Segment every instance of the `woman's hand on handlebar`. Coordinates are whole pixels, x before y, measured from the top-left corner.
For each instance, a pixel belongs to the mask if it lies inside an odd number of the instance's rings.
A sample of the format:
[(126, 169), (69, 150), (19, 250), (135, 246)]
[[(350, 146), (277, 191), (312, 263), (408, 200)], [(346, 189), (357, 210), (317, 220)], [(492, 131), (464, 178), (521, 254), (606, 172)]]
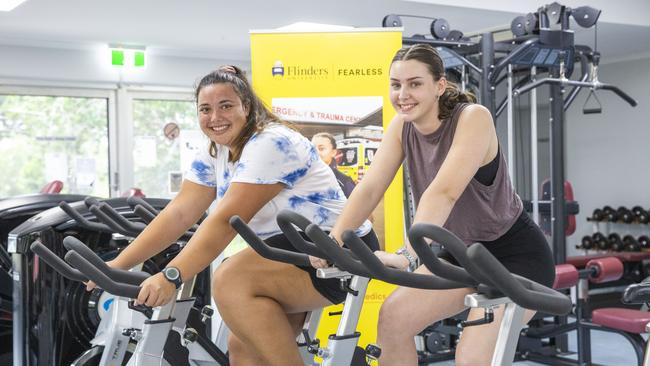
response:
[(326, 268), (330, 267), (330, 264), (324, 259), (312, 256), (309, 256), (310, 264), (311, 262), (312, 267), (317, 269), (322, 268)]
[(378, 250), (374, 252), (375, 256), (386, 266), (398, 269), (407, 269), (409, 265), (408, 259), (402, 255), (387, 252)]
[(89, 281), (83, 283), (86, 285), (86, 291), (91, 291), (97, 287), (97, 286), (94, 282), (89, 280)]
[(152, 307), (163, 306), (173, 299), (176, 294), (176, 289), (173, 283), (167, 280), (162, 273), (158, 273), (144, 280), (141, 285), (141, 289), (138, 297), (135, 301), (136, 305), (143, 304)]

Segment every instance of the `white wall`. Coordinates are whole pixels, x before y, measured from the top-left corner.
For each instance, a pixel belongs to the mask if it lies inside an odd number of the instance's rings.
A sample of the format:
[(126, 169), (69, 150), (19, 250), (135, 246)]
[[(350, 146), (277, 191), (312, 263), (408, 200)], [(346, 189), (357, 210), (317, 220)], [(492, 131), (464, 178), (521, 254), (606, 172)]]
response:
[(227, 60), (200, 58), (186, 58), (156, 54), (146, 54), (146, 67), (141, 69), (111, 66), (108, 48), (65, 49), (59, 48), (27, 47), (0, 45), (0, 84), (40, 84), (53, 85), (69, 83), (92, 84), (100, 84), (108, 87), (115, 86), (119, 83), (152, 87), (162, 86), (169, 87), (191, 88), (202, 76), (222, 64), (234, 64), (249, 70), (249, 60)]
[[(637, 100), (638, 106), (633, 108), (612, 93), (598, 90), (597, 95), (601, 102), (603, 110), (602, 114), (582, 115), (582, 107), (588, 95), (588, 91), (582, 91), (566, 115), (566, 177), (572, 183), (576, 199), (580, 204), (580, 213), (577, 218), (577, 231), (567, 240), (568, 255), (578, 254), (574, 247), (583, 235), (587, 235), (593, 232), (593, 225), (585, 220), (595, 209), (607, 205), (616, 208), (623, 205), (629, 208), (638, 205), (650, 210), (650, 94), (647, 89), (650, 84), (650, 58), (603, 65), (598, 73), (601, 81), (616, 85)], [(650, 225), (645, 226), (618, 224), (610, 228), (620, 233), (630, 232), (638, 237), (641, 229), (650, 234)]]

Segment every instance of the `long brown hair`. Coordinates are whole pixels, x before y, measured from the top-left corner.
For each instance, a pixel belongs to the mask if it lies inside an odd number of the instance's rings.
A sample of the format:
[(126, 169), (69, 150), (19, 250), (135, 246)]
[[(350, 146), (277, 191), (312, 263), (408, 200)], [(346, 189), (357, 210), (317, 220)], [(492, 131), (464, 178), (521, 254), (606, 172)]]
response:
[[(433, 77), (435, 82), (446, 76), (443, 61), (435, 48), (427, 44), (416, 44), (409, 47), (403, 48), (397, 51), (391, 63), (391, 65), (397, 61), (415, 60), (425, 64), (429, 72)], [(448, 81), (446, 88), (439, 100), (439, 111), (438, 118), (442, 120), (450, 117), (456, 105), (460, 103), (476, 103), (476, 98), (471, 92), (462, 92), (455, 83)]]
[[(233, 142), (232, 152), (229, 156), (229, 161), (238, 161), (245, 145), (255, 133), (263, 131), (270, 124), (275, 123), (282, 124), (290, 128), (295, 129), (291, 124), (281, 119), (273, 113), (268, 108), (256, 94), (247, 80), (244, 72), (239, 67), (228, 65), (220, 68), (204, 76), (198, 84), (195, 90), (195, 98), (198, 104), (198, 97), (200, 92), (204, 87), (216, 84), (225, 83), (232, 85), (233, 89), (240, 99), (243, 105), (248, 111), (246, 121), (241, 132)], [(211, 141), (209, 153), (212, 157), (216, 157), (217, 151), (216, 143)]]

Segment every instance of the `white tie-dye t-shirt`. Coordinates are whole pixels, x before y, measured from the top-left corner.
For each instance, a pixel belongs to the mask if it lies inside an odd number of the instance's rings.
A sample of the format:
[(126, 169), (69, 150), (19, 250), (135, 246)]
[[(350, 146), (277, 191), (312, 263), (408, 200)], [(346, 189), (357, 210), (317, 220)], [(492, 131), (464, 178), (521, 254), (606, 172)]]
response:
[[(341, 212), (346, 199), (331, 169), (320, 159), (314, 146), (301, 134), (280, 124), (274, 124), (253, 135), (243, 149), (239, 162), (228, 162), (228, 148), (218, 144), (216, 158), (210, 157), (208, 149), (203, 149), (197, 155), (186, 173), (185, 178), (195, 183), (215, 188), (217, 205), (225, 194), (230, 184), (236, 182), (258, 184), (270, 184), (281, 183), (286, 186), (254, 216), (248, 225), (263, 239), (282, 233), (276, 222), (276, 215), (283, 209), (289, 209), (304, 216), (325, 230), (330, 230)], [(371, 222), (367, 221), (355, 231), (361, 236), (367, 234), (371, 228)]]

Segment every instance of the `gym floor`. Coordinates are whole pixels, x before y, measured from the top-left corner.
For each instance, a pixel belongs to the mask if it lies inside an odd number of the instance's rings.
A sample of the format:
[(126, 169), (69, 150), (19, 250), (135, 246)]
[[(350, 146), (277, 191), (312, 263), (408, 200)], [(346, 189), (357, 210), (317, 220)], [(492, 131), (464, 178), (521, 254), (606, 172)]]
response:
[[(621, 336), (613, 333), (593, 331), (591, 332), (592, 350), (592, 362), (602, 365), (611, 366), (635, 366), (637, 361), (632, 347), (628, 341)], [(574, 331), (569, 334), (569, 350), (576, 350), (576, 337)], [(543, 364), (529, 361), (515, 362), (515, 366), (536, 366)], [(454, 361), (446, 361), (432, 364), (431, 365), (439, 366), (454, 365)], [(577, 359), (577, 356), (572, 358)]]

